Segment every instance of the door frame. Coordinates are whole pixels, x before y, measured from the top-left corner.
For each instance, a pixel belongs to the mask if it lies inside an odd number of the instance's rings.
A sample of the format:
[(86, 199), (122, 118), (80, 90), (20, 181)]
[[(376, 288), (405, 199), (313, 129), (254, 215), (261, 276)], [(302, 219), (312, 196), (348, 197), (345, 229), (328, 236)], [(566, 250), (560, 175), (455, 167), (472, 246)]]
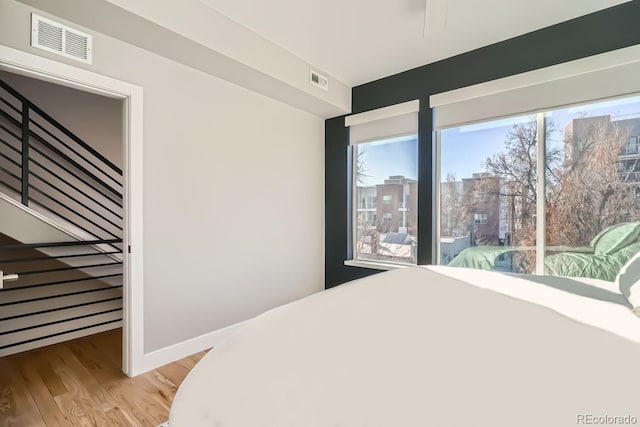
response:
[(139, 86), (78, 67), (59, 62), (26, 52), (0, 45), (0, 70), (7, 71), (123, 101), (124, 198), (123, 271), (123, 339), (122, 368), (124, 373), (130, 377), (145, 372), (144, 342), (143, 289), (144, 291), (143, 271), (143, 88)]

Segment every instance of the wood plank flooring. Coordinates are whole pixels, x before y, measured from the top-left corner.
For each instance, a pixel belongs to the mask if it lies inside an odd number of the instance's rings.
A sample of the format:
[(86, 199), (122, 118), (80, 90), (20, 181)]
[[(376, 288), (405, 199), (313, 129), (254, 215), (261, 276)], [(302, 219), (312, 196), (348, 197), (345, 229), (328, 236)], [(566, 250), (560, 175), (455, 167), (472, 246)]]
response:
[(134, 378), (128, 378), (121, 371), (122, 334), (120, 329), (110, 331), (6, 357), (0, 359), (0, 427), (75, 426), (129, 426), (154, 427), (168, 420), (169, 409), (176, 391), (187, 374), (206, 352), (201, 352)]

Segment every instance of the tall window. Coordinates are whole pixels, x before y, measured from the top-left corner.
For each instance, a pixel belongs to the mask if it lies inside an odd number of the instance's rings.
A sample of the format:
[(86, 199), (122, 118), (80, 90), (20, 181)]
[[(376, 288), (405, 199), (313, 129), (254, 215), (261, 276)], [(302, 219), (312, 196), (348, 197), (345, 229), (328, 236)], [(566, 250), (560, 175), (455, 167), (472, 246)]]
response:
[(535, 117), (525, 116), (446, 129), (441, 132), (440, 221), (440, 264), (450, 264), (464, 249), (476, 247), (475, 252), (467, 251), (466, 256), (475, 255), (479, 258), (489, 256), (497, 260), (492, 269), (504, 271), (530, 273), (535, 271), (536, 254), (526, 249), (535, 246), (536, 234), (537, 124)]
[(350, 128), (350, 146), (352, 162), (351, 184), (352, 188), (352, 227), (351, 246), (353, 257), (348, 262), (376, 264), (415, 264), (417, 260), (417, 177), (418, 173), (417, 160), (417, 120), (418, 102), (401, 104), (348, 117), (345, 122)]
[(354, 223), (355, 230), (354, 253), (356, 260), (395, 262), (416, 264), (417, 228), (417, 136), (409, 136), (355, 145), (355, 197), (358, 202), (374, 199), (383, 203), (359, 204), (357, 208)]

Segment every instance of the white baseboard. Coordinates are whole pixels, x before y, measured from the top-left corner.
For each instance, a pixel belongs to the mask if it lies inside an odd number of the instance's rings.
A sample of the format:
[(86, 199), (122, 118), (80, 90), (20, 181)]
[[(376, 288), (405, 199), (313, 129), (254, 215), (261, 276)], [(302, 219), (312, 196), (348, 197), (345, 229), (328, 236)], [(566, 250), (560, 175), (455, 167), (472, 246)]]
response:
[(245, 322), (241, 322), (229, 326), (176, 344), (148, 353), (144, 354), (141, 368), (132, 373), (132, 376), (136, 376), (175, 361), (215, 346), (239, 328)]

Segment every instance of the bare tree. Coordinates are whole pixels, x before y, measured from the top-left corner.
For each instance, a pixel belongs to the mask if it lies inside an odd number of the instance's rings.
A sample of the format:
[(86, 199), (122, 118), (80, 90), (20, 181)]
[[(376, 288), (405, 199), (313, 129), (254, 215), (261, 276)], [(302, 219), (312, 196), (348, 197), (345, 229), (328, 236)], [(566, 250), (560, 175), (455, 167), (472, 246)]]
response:
[[(536, 242), (536, 206), (537, 202), (538, 158), (537, 122), (533, 120), (513, 125), (506, 135), (503, 150), (487, 158), (484, 164), (484, 172), (477, 177), (470, 194), (465, 195), (463, 210), (466, 218), (473, 224), (472, 214), (479, 212), (493, 212), (493, 222), (484, 228), (497, 231), (502, 224), (509, 236), (511, 245), (522, 246), (534, 246)], [(558, 180), (556, 171), (561, 163), (562, 153), (560, 149), (548, 149), (546, 155), (546, 178), (555, 184)], [(535, 264), (535, 252), (525, 251), (514, 254), (514, 263), (518, 265), (518, 271), (531, 272)], [(480, 245), (486, 244), (493, 245), (497, 244), (498, 235), (483, 235), (481, 225), (474, 224), (474, 243)], [(554, 124), (548, 121), (546, 132), (547, 136), (553, 132)]]
[(367, 171), (363, 157), (366, 151), (362, 146), (355, 146), (356, 164), (356, 182), (359, 184), (365, 184), (370, 175), (367, 174)]
[[(568, 128), (562, 148), (548, 148), (546, 154), (546, 198), (547, 245), (579, 246), (588, 245), (595, 234), (608, 226), (640, 217), (640, 178), (638, 160), (622, 161), (619, 156), (629, 138), (626, 132), (607, 116), (588, 118), (579, 131)], [(514, 125), (507, 135), (503, 151), (488, 158), (485, 163), (486, 174), (477, 180), (472, 197), (467, 197), (465, 207), (467, 211), (478, 211), (478, 205), (484, 202), (497, 203), (495, 196), (502, 197), (506, 207), (506, 220), (514, 245), (535, 245), (535, 217), (537, 198), (537, 137), (536, 122), (532, 122)], [(554, 131), (555, 125), (547, 122), (547, 138)], [(495, 183), (496, 176), (502, 180), (499, 186)]]
[(441, 235), (452, 237), (466, 235), (466, 225), (463, 220), (463, 215), (462, 208), (463, 200), (462, 181), (456, 181), (456, 177), (455, 173), (448, 172), (446, 177), (446, 181), (441, 184), (440, 202), (441, 204)]
[[(504, 219), (508, 225), (512, 240), (522, 245), (530, 245), (535, 244), (535, 218), (537, 198), (538, 161), (537, 154), (537, 124), (535, 120), (514, 124), (507, 134), (504, 145), (504, 150), (486, 159), (484, 166), (486, 173), (476, 181), (474, 195), (467, 203), (467, 210), (477, 210), (477, 203), (504, 203)], [(546, 155), (546, 163), (547, 179), (554, 183), (558, 180), (556, 171), (561, 162), (562, 155), (560, 149), (548, 149)], [(547, 136), (551, 134), (555, 127), (553, 123), (548, 122), (546, 132)]]
[(636, 193), (638, 186), (637, 160), (624, 161), (618, 157), (627, 144), (628, 135), (614, 122), (597, 117), (590, 121), (590, 126), (578, 134), (569, 132), (565, 136), (565, 159), (563, 168), (556, 171), (559, 179), (556, 185), (550, 186), (547, 197), (547, 239), (549, 244), (577, 246), (588, 245), (595, 234), (608, 226), (636, 218), (640, 215), (640, 211)]

